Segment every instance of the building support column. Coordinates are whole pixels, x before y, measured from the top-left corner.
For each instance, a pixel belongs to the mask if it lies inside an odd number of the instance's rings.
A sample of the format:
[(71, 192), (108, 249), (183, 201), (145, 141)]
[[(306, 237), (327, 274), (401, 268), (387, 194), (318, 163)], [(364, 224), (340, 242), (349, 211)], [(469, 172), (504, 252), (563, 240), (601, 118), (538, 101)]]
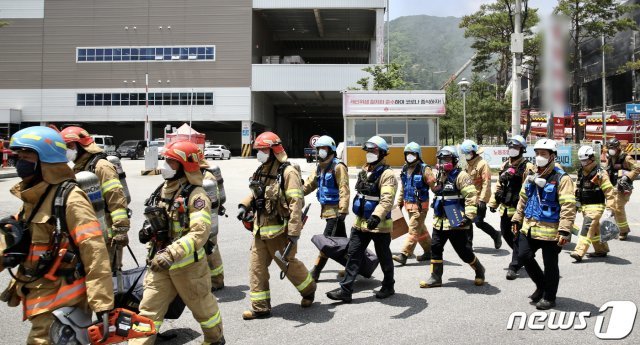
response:
[(384, 17), (385, 9), (376, 9), (376, 29), (375, 48), (376, 60), (372, 62), (380, 64), (384, 62), (384, 47), (385, 39), (384, 35), (385, 29), (385, 22)]

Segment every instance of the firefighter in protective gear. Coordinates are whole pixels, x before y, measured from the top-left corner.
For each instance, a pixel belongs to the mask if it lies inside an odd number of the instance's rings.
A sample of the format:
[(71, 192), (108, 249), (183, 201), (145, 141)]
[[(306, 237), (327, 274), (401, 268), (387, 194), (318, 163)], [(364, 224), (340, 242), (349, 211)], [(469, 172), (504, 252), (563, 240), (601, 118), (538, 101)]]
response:
[[(484, 221), (486, 216), (487, 206), (491, 197), (491, 174), (488, 163), (480, 156), (480, 150), (477, 144), (471, 140), (465, 140), (460, 146), (460, 150), (464, 154), (467, 164), (465, 171), (469, 174), (472, 181), (477, 191), (477, 217), (475, 220), (475, 225), (492, 238), (494, 242), (495, 249), (501, 248), (502, 242), (501, 233), (493, 228), (492, 226)], [(472, 241), (473, 238), (473, 232), (470, 232)]]
[[(520, 198), (515, 215), (512, 218), (512, 228), (514, 232), (520, 231), (519, 240), (519, 259), (536, 286), (536, 290), (529, 297), (536, 305), (537, 309), (546, 310), (554, 307), (559, 280), (558, 255), (565, 244), (571, 241), (571, 229), (575, 220), (576, 212), (575, 186), (571, 178), (561, 169), (555, 165), (557, 150), (556, 141), (549, 139), (540, 139), (534, 146), (535, 154), (536, 174), (528, 176), (520, 192)], [(535, 253), (541, 248), (544, 265), (544, 273), (535, 259)]]
[[(336, 158), (336, 145), (334, 140), (330, 137), (325, 135), (317, 139), (314, 146), (316, 147), (319, 162), (317, 167), (307, 179), (303, 187), (304, 194), (307, 195), (317, 189), (316, 196), (321, 206), (321, 218), (326, 219), (326, 225), (324, 231), (324, 236), (346, 237), (345, 219), (348, 214), (348, 210), (350, 198), (348, 169), (345, 164)], [(329, 259), (321, 252), (320, 252), (311, 271), (312, 278), (317, 282), (321, 272)]]
[(297, 250), (297, 242), (302, 230), (302, 211), (304, 204), (304, 197), (300, 172), (287, 161), (287, 155), (278, 136), (271, 132), (264, 132), (256, 138), (253, 146), (257, 151), (257, 159), (261, 164), (253, 175), (250, 181), (251, 194), (242, 200), (238, 207), (238, 219), (245, 219), (250, 210), (255, 214), (253, 224), (253, 240), (250, 256), (250, 291), (251, 309), (242, 313), (243, 319), (247, 320), (270, 317), (271, 311), (269, 280), (269, 266), (273, 259), (282, 271), (286, 267), (276, 257), (276, 252), (284, 252), (286, 246), (290, 243), (294, 246), (284, 259), (289, 263), (286, 275), (302, 296), (301, 306), (304, 308), (312, 306), (315, 296), (316, 284), (304, 264), (295, 257)]
[[(217, 234), (210, 236), (209, 240), (214, 249), (210, 254), (207, 254), (207, 261), (209, 266), (211, 279), (212, 289), (214, 292), (224, 288), (224, 272), (222, 259), (218, 244)], [(224, 215), (225, 210), (220, 201), (220, 186), (218, 185), (218, 181), (212, 172), (210, 171), (211, 167), (206, 160), (201, 150), (199, 150), (199, 155), (200, 169), (203, 174), (203, 179), (206, 180), (215, 181), (216, 190), (217, 196), (216, 200), (218, 204), (214, 206), (212, 203), (211, 216), (212, 224), (219, 224), (218, 215)], [(220, 169), (217, 166), (216, 169)]]
[(327, 293), (327, 297), (333, 300), (340, 300), (347, 303), (351, 302), (354, 283), (364, 257), (368, 244), (373, 240), (375, 248), (384, 276), (381, 289), (375, 293), (376, 298), (383, 299), (395, 294), (394, 285), (394, 267), (390, 248), (392, 225), (391, 213), (397, 188), (397, 183), (393, 171), (386, 163), (385, 158), (388, 153), (388, 146), (385, 140), (378, 136), (374, 136), (363, 145), (366, 155), (367, 164), (364, 165), (358, 176), (356, 187), (357, 194), (354, 199), (352, 210), (356, 216), (356, 221), (352, 229), (348, 249), (348, 258), (345, 268), (345, 275), (340, 284), (340, 288)]
[[(164, 316), (175, 297), (179, 295), (201, 326), (205, 343), (212, 344), (224, 344), (222, 321), (216, 298), (211, 292), (211, 284), (209, 268), (206, 260), (204, 247), (209, 237), (211, 226), (211, 201), (202, 186), (204, 180), (199, 166), (198, 146), (188, 141), (180, 141), (167, 144), (164, 154), (165, 159), (161, 174), (165, 180), (161, 192), (161, 199), (156, 206), (162, 209), (163, 221), (150, 221), (153, 225), (148, 257), (149, 269), (145, 277), (143, 298), (140, 304), (140, 314), (153, 320), (157, 330), (162, 326)], [(148, 337), (130, 340), (128, 344), (154, 344), (156, 335)]]
[(578, 172), (578, 180), (576, 188), (576, 200), (579, 212), (583, 212), (583, 224), (580, 231), (578, 243), (573, 251), (569, 254), (576, 262), (580, 262), (591, 244), (596, 252), (586, 254), (587, 256), (594, 257), (605, 257), (609, 251), (608, 243), (600, 243), (600, 227), (599, 222), (606, 207), (611, 213), (614, 205), (614, 189), (607, 172), (599, 166), (595, 159), (595, 154), (592, 146), (581, 146), (578, 152), (578, 157), (581, 163), (581, 167)]
[[(10, 148), (18, 153), (16, 170), (22, 181), (11, 189), (11, 193), (23, 201), (22, 207), (16, 218), (29, 233), (28, 255), (23, 256), (10, 284), (2, 295), (11, 307), (22, 301), (25, 320), (31, 321), (32, 325), (26, 344), (50, 344), (49, 330), (54, 320), (52, 312), (61, 307), (89, 308), (99, 316), (114, 308), (114, 295), (108, 254), (99, 224), (87, 195), (79, 187), (71, 185), (67, 191), (67, 199), (63, 206), (54, 207), (54, 199), (62, 185), (67, 186), (65, 181), (72, 181), (75, 176), (67, 164), (65, 142), (58, 132), (48, 127), (36, 126), (20, 130), (12, 136)], [(54, 218), (58, 213), (62, 219), (61, 226), (56, 225)], [(55, 261), (61, 255), (62, 261)], [(0, 270), (7, 268), (0, 264)]]
[(434, 216), (432, 243), (431, 274), (427, 281), (420, 281), (420, 288), (427, 288), (438, 287), (442, 285), (443, 266), (443, 254), (445, 242), (450, 241), (455, 250), (463, 261), (471, 266), (475, 273), (474, 285), (479, 286), (484, 285), (485, 277), (485, 269), (473, 251), (469, 233), (472, 229), (472, 219), (477, 215), (477, 191), (469, 175), (458, 167), (458, 156), (454, 147), (446, 146), (437, 153), (438, 163), (438, 173), (436, 177), (436, 183), (433, 189), (435, 195), (433, 204)]
[(435, 177), (430, 167), (422, 161), (420, 145), (412, 141), (404, 148), (405, 164), (402, 169), (400, 189), (398, 195), (397, 206), (406, 209), (409, 215), (409, 234), (406, 239), (400, 254), (393, 256), (393, 260), (400, 263), (401, 265), (405, 265), (408, 257), (412, 255), (417, 243), (421, 246), (425, 253), (417, 257), (417, 261), (425, 261), (431, 259), (431, 237), (425, 225), (425, 221), (429, 208), (429, 189), (435, 185)]
[(106, 207), (107, 243), (113, 271), (118, 270), (122, 268), (122, 260), (123, 248), (127, 246), (129, 241), (128, 234), (130, 223), (128, 212), (128, 204), (124, 189), (115, 166), (106, 159), (106, 154), (95, 144), (93, 139), (86, 130), (72, 125), (62, 130), (61, 134), (67, 146), (67, 158), (74, 163), (73, 169), (75, 173), (82, 171), (89, 171), (97, 175), (100, 181), (100, 186)]
[(633, 182), (640, 173), (640, 165), (629, 155), (621, 151), (621, 142), (616, 138), (612, 138), (607, 143), (607, 167), (606, 169), (612, 184), (615, 187), (614, 192), (615, 203), (614, 204), (614, 215), (620, 230), (619, 240), (626, 240), (630, 229), (626, 215), (625, 208), (630, 199), (633, 187)]
[(535, 166), (526, 160), (523, 156), (527, 148), (526, 140), (521, 136), (517, 135), (509, 139), (507, 143), (509, 158), (502, 166), (498, 174), (498, 179), (495, 191), (488, 205), (490, 211), (495, 213), (498, 210), (500, 217), (500, 228), (503, 238), (512, 250), (512, 255), (510, 263), (507, 270), (506, 279), (511, 280), (517, 279), (518, 275), (517, 273), (523, 265), (518, 262), (518, 233), (514, 234), (511, 228), (512, 226), (511, 219), (515, 213), (517, 204), (519, 199), (519, 195), (523, 182), (527, 175), (534, 173)]

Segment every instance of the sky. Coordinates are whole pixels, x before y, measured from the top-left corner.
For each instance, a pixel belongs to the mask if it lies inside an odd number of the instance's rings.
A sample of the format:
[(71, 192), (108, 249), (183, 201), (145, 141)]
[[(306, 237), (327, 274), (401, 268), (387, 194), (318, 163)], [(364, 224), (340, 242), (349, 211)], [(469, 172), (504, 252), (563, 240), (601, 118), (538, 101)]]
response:
[[(473, 13), (478, 10), (481, 4), (494, 2), (497, 0), (390, 0), (389, 9), (389, 13), (392, 19), (402, 16), (427, 14), (427, 15), (443, 17), (451, 16), (458, 17)], [(558, 0), (529, 0), (529, 6), (539, 9), (539, 15), (544, 16), (550, 14)]]

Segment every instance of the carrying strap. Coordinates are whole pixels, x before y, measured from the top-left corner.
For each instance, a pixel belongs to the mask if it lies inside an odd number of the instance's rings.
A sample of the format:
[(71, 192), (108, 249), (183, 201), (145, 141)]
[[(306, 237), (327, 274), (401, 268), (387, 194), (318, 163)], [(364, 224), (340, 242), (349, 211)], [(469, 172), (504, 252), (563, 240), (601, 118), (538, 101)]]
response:
[(103, 159), (107, 160), (107, 154), (103, 152), (100, 153), (92, 155), (94, 156), (88, 161), (87, 165), (86, 170), (95, 173), (96, 168), (98, 161)]

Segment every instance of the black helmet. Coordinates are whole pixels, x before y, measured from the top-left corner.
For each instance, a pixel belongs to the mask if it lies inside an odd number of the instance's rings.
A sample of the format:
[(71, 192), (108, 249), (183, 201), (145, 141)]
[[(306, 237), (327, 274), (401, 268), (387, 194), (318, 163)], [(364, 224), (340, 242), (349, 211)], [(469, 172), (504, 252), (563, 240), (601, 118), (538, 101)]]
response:
[(3, 253), (2, 260), (3, 266), (11, 268), (15, 267), (21, 263), (24, 262), (29, 252), (31, 240), (29, 231), (24, 228), (21, 223), (16, 220), (12, 217), (6, 217), (0, 220), (0, 233), (5, 237), (6, 248)]
[(620, 148), (621, 144), (619, 140), (618, 139), (614, 137), (614, 138), (609, 139), (606, 144), (607, 148)]

